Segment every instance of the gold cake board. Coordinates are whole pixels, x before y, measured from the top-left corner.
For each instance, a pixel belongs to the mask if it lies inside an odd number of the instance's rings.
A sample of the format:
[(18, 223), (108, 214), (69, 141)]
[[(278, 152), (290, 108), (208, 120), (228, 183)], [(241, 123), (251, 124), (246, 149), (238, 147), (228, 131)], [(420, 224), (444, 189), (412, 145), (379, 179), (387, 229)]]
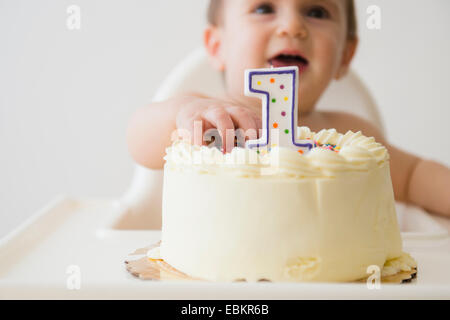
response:
[[(147, 257), (147, 253), (149, 250), (160, 246), (160, 242), (150, 245), (150, 246), (138, 249), (131, 253), (130, 256), (137, 255), (144, 255), (144, 257), (134, 260), (125, 260), (126, 268), (133, 276), (143, 280), (175, 280), (198, 281), (207, 281), (207, 280), (191, 277), (184, 273), (174, 268), (161, 259), (151, 259)], [(410, 282), (417, 277), (417, 267), (410, 271), (403, 271), (393, 275), (381, 277), (381, 283), (387, 283), (398, 284)], [(367, 278), (365, 278), (354, 282), (366, 282)], [(259, 282), (264, 281), (270, 281), (266, 279), (260, 279)], [(237, 279), (235, 282), (246, 281)]]

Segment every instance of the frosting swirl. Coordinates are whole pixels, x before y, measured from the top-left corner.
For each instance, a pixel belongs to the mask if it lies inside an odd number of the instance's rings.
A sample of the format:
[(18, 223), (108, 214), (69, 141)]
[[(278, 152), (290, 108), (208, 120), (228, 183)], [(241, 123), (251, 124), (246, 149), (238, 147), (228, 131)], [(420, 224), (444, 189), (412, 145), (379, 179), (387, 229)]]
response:
[(372, 137), (367, 137), (358, 132), (349, 131), (344, 134), (340, 134), (334, 129), (324, 129), (317, 133), (313, 132), (307, 127), (298, 127), (298, 139), (304, 140), (310, 139), (321, 145), (329, 144), (334, 146), (335, 151), (317, 146), (303, 156), (292, 149), (284, 147), (273, 147), (270, 152), (263, 152), (259, 153), (254, 149), (235, 147), (230, 153), (224, 154), (215, 147), (198, 146), (179, 140), (174, 142), (172, 146), (166, 149), (166, 168), (172, 170), (181, 170), (207, 174), (224, 174), (242, 177), (259, 177), (263, 178), (286, 177), (298, 178), (326, 176), (330, 177), (338, 175), (344, 172), (355, 171), (367, 171), (384, 165), (389, 159), (387, 149)]

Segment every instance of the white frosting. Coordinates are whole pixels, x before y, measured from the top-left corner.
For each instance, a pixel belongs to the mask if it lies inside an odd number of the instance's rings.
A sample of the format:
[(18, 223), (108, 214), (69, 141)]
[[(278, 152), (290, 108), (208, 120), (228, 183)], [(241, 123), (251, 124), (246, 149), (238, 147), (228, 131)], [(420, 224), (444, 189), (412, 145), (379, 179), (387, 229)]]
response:
[(412, 271), (413, 267), (416, 267), (417, 265), (416, 261), (407, 253), (403, 252), (400, 256), (386, 261), (382, 270), (381, 275), (382, 277), (386, 276), (390, 276), (398, 273), (399, 272), (407, 272)]
[[(273, 147), (271, 152), (257, 154), (257, 150), (235, 147), (231, 153), (224, 154), (216, 148), (211, 148), (204, 146), (195, 146), (179, 140), (166, 150), (167, 154), (165, 158), (167, 170), (173, 170), (194, 171), (200, 173), (233, 175), (243, 177), (259, 177), (272, 178), (282, 176), (295, 178), (310, 177), (335, 176), (342, 172), (368, 170), (381, 165), (388, 160), (387, 149), (372, 138), (365, 137), (360, 132), (354, 133), (350, 131), (344, 135), (337, 133), (335, 129), (323, 130), (318, 133), (311, 132), (308, 127), (299, 127), (299, 140), (311, 139), (324, 144), (329, 143), (335, 145), (339, 149), (339, 153), (321, 148), (314, 148), (304, 156), (300, 156), (295, 150), (281, 147)], [(277, 166), (277, 176), (265, 174), (265, 169)]]
[(183, 142), (177, 142), (167, 150), (164, 175), (162, 240), (160, 254), (163, 259), (177, 269), (191, 276), (208, 280), (231, 281), (244, 278), (252, 282), (262, 278), (277, 281), (351, 281), (367, 277), (367, 266), (378, 265), (381, 269), (387, 260), (393, 261), (402, 255), (402, 244), (397, 223), (387, 150), (373, 139), (350, 131), (343, 135), (332, 129), (314, 133), (304, 126), (298, 130), (300, 139), (313, 139), (323, 144), (330, 143), (339, 148), (339, 152), (317, 148), (304, 155), (286, 148), (272, 148), (271, 152), (259, 155), (253, 150), (234, 148), (231, 153), (225, 155), (215, 148), (192, 146)]

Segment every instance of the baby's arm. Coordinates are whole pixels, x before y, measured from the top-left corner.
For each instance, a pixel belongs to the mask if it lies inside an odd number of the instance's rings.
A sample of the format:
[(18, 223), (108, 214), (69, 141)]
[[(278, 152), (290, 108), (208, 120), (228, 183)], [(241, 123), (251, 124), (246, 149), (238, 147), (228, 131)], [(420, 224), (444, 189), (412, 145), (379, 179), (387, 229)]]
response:
[(197, 144), (204, 144), (204, 141), (193, 141), (194, 123), (198, 120), (202, 125), (202, 134), (209, 129), (216, 128), (223, 139), (225, 151), (229, 151), (234, 145), (234, 140), (227, 143), (225, 131), (240, 128), (244, 130), (260, 128), (261, 121), (257, 114), (245, 107), (237, 105), (232, 101), (210, 98), (200, 94), (191, 93), (178, 96), (162, 102), (154, 103), (135, 112), (131, 119), (128, 127), (127, 138), (128, 147), (131, 155), (136, 162), (148, 168), (155, 169), (163, 169), (165, 150), (172, 142), (172, 135), (176, 129), (186, 129), (191, 135), (191, 142)]
[(163, 157), (165, 153), (165, 149), (171, 142), (171, 134), (176, 129), (175, 120), (177, 114), (182, 107), (195, 99), (195, 96), (187, 95), (183, 95), (161, 102), (153, 103), (148, 106), (138, 109), (132, 116), (129, 122), (127, 133), (127, 142), (129, 151), (133, 159), (139, 164), (148, 168), (155, 169), (162, 169), (164, 161)]
[(410, 177), (408, 197), (414, 203), (434, 212), (450, 217), (450, 169), (443, 165), (434, 161), (422, 159), (419, 159)]
[(423, 159), (403, 151), (391, 145), (387, 145), (390, 155), (391, 171), (391, 175), (395, 191), (397, 189), (398, 200), (412, 203), (433, 212), (441, 214), (450, 217), (450, 170), (441, 164), (431, 160)]
[(361, 130), (365, 136), (373, 136), (377, 141), (386, 146), (389, 152), (390, 158), (391, 177), (396, 200), (407, 202), (420, 206), (430, 211), (450, 217), (450, 169), (434, 161), (422, 159), (414, 155), (401, 150), (387, 143), (382, 134), (375, 126), (368, 122), (352, 115), (347, 114), (333, 115), (336, 122), (335, 128), (344, 133), (348, 130), (357, 131)]

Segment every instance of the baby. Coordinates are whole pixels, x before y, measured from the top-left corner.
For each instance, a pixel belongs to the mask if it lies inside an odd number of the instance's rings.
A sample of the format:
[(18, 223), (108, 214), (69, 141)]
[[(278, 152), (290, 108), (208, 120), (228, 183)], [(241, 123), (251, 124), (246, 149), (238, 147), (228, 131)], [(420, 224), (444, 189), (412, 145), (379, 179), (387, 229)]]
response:
[[(186, 129), (192, 132), (196, 121), (201, 121), (203, 132), (216, 127), (223, 139), (223, 152), (229, 152), (234, 147), (234, 141), (226, 141), (226, 130), (257, 130), (261, 128), (261, 100), (244, 96), (244, 69), (276, 67), (297, 65), (301, 73), (299, 87), (299, 123), (317, 132), (324, 128), (335, 128), (338, 132), (361, 131), (364, 135), (373, 137), (388, 148), (390, 156), (391, 176), (396, 200), (412, 203), (434, 212), (450, 217), (450, 170), (441, 164), (415, 156), (390, 145), (376, 126), (351, 114), (343, 113), (314, 111), (315, 105), (332, 80), (342, 78), (347, 72), (357, 46), (356, 22), (353, 0), (211, 0), (208, 14), (209, 24), (204, 33), (204, 44), (213, 66), (222, 73), (226, 87), (226, 97), (210, 97), (195, 93), (186, 93), (138, 110), (131, 119), (127, 138), (130, 152), (135, 161), (148, 168), (162, 169), (164, 162), (165, 149), (172, 143), (171, 136), (176, 129)], [(198, 145), (205, 142), (193, 141)]]

